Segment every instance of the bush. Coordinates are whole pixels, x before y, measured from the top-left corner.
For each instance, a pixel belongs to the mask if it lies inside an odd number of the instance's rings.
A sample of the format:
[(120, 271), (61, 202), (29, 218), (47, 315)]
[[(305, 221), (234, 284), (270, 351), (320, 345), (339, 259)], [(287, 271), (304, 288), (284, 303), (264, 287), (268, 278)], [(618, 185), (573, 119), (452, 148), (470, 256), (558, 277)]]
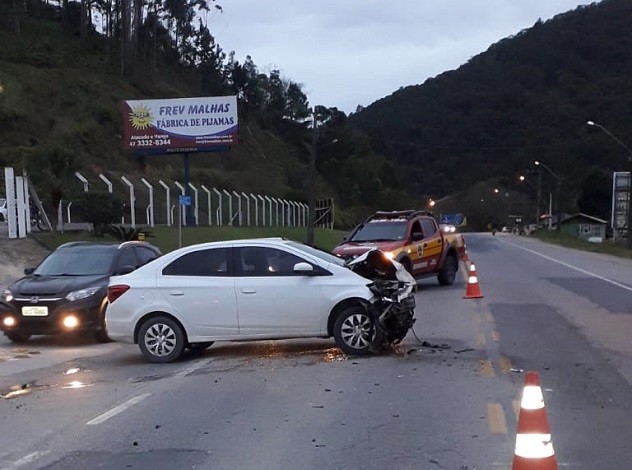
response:
[(75, 203), (83, 212), (85, 221), (93, 224), (95, 235), (103, 235), (109, 225), (114, 223), (123, 216), (124, 208), (124, 204), (122, 200), (111, 193), (100, 191), (83, 192), (78, 198)]

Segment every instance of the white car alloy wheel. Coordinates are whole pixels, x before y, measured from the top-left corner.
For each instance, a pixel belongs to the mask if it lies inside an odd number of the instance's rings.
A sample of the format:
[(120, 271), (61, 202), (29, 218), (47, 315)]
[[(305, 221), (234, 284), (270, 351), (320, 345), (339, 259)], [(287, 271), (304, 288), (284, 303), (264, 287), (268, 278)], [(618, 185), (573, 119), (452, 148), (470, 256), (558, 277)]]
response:
[(139, 347), (144, 356), (152, 362), (159, 363), (165, 363), (177, 360), (183, 353), (185, 344), (184, 333), (178, 323), (167, 317), (160, 316), (151, 318), (144, 323), (139, 332)]
[(365, 355), (369, 354), (372, 341), (375, 337), (376, 331), (371, 318), (363, 307), (357, 306), (348, 309), (339, 316), (336, 321), (334, 327), (334, 335), (337, 344), (345, 353), (353, 355)]

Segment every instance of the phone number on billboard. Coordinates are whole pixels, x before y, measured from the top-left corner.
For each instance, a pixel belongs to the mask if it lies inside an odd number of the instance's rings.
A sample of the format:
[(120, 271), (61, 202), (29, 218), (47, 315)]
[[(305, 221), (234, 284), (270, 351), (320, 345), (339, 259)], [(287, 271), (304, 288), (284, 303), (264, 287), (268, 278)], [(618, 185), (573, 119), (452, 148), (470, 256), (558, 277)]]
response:
[(142, 140), (134, 140), (129, 143), (130, 147), (137, 147), (135, 146), (142, 147), (155, 146), (170, 145), (171, 143), (170, 139), (144, 139)]

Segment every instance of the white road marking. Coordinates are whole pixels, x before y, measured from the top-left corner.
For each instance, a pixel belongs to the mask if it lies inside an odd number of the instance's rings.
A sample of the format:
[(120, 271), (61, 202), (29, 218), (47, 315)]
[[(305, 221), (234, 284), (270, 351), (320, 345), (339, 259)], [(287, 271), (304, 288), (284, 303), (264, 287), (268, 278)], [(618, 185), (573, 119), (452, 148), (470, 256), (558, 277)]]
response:
[(174, 374), (174, 377), (183, 377), (201, 368), (207, 364), (209, 362), (206, 360), (201, 360), (197, 362), (197, 363)]
[(48, 453), (48, 451), (38, 451), (27, 455), (24, 457), (18, 460), (6, 467), (2, 467), (2, 470), (15, 470), (38, 459)]
[(91, 420), (85, 424), (90, 425), (100, 424), (143, 400), (151, 395), (151, 393), (146, 393), (132, 398), (129, 400), (119, 405), (105, 413)]
[[(132, 398), (97, 417), (87, 422), (86, 425), (93, 425), (100, 424), (143, 400), (151, 395), (151, 393), (146, 393)], [(195, 364), (181, 370), (174, 375), (174, 377), (183, 377), (205, 366), (208, 361), (202, 360)]]
[(550, 257), (530, 249), (511, 243), (507, 243), (513, 246), (539, 256), (548, 260), (569, 268), (604, 281), (616, 286), (632, 292), (632, 287), (628, 286), (596, 274), (566, 263)]

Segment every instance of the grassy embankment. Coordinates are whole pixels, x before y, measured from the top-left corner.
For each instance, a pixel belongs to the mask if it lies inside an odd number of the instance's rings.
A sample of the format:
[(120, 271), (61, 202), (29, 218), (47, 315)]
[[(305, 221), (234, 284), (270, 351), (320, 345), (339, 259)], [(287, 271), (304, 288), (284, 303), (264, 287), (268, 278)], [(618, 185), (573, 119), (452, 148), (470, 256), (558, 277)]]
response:
[[(306, 227), (229, 227), (223, 226), (221, 227), (183, 227), (181, 232), (182, 246), (214, 241), (247, 238), (272, 237), (281, 237), (305, 243), (306, 239)], [(148, 233), (146, 240), (161, 249), (163, 254), (179, 248), (180, 236), (178, 227), (156, 227)], [(48, 248), (53, 249), (66, 242), (81, 240), (92, 241), (106, 241), (111, 242), (115, 241), (113, 237), (98, 238), (87, 232), (68, 232), (61, 234), (39, 233), (35, 237)], [(314, 235), (315, 245), (326, 250), (330, 250), (339, 243), (346, 232), (336, 230), (316, 229)]]
[(621, 258), (632, 258), (632, 250), (626, 248), (624, 239), (620, 239), (615, 242), (609, 240), (602, 243), (593, 243), (581, 240), (574, 236), (563, 234), (559, 234), (554, 230), (538, 230), (534, 236), (543, 241), (574, 249), (610, 255)]

